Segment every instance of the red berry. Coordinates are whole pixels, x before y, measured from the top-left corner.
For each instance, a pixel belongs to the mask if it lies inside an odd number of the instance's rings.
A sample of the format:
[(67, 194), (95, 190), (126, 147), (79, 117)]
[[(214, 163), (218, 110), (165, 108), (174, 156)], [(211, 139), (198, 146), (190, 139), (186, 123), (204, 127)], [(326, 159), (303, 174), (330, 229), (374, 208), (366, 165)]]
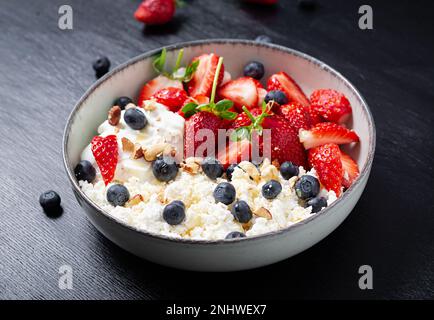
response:
[(251, 109), (257, 107), (258, 103), (258, 84), (261, 85), (258, 81), (250, 77), (243, 77), (238, 79), (230, 81), (221, 87), (218, 92), (218, 96), (223, 99), (227, 99), (233, 101), (235, 108), (241, 111), (244, 105), (247, 109)]
[(359, 169), (357, 164), (349, 155), (345, 153), (341, 150), (341, 160), (344, 174), (343, 175), (343, 179), (342, 183), (345, 188), (349, 188), (354, 181), (359, 175)]
[[(189, 95), (195, 98), (198, 96), (205, 96), (209, 97), (211, 95), (212, 87), (218, 63), (220, 57), (215, 54), (204, 54), (193, 59), (192, 62), (199, 61), (199, 64), (197, 68), (187, 86)], [(224, 65), (222, 64), (219, 75), (218, 80), (218, 85), (222, 82), (224, 74)]]
[(299, 134), (300, 140), (304, 144), (305, 149), (309, 149), (314, 147), (328, 143), (341, 144), (345, 144), (359, 141), (359, 137), (355, 132), (335, 123), (329, 122), (323, 122), (317, 124), (309, 130), (300, 130)]
[(113, 179), (115, 174), (116, 167), (118, 162), (118, 145), (117, 140), (115, 135), (110, 135), (105, 137), (97, 136), (94, 137), (91, 142), (91, 149), (94, 157), (99, 168), (104, 181), (106, 185), (110, 183)]
[(337, 123), (342, 123), (348, 120), (352, 112), (352, 109), (350, 103), (346, 97), (341, 93), (335, 90), (329, 89), (320, 89), (316, 90), (312, 93), (310, 98), (312, 107), (324, 120)]
[(301, 128), (306, 130), (310, 129), (311, 125), (311, 121), (309, 113), (305, 107), (295, 102), (294, 102), (278, 107), (277, 113), (283, 116), (290, 124), (295, 130), (298, 133)]
[(289, 75), (284, 72), (280, 72), (273, 75), (268, 79), (267, 86), (267, 91), (278, 90), (283, 91), (286, 95), (290, 102), (296, 102), (306, 107), (310, 106), (309, 105), (309, 101), (297, 83)]
[(137, 9), (134, 14), (135, 19), (146, 24), (153, 25), (157, 25), (164, 24), (170, 21), (174, 14), (176, 9), (174, 0), (146, 0), (141, 3)]
[(173, 112), (177, 112), (188, 98), (187, 94), (185, 90), (173, 87), (169, 87), (160, 90), (155, 93), (151, 98), (155, 99), (159, 103), (165, 105), (169, 110)]
[(172, 80), (162, 75), (160, 75), (146, 83), (143, 87), (139, 95), (138, 101), (137, 105), (141, 107), (143, 106), (143, 102), (150, 99), (152, 95), (153, 95), (160, 90), (165, 88), (172, 87), (180, 89), (183, 89), (183, 85), (181, 81), (177, 80)]

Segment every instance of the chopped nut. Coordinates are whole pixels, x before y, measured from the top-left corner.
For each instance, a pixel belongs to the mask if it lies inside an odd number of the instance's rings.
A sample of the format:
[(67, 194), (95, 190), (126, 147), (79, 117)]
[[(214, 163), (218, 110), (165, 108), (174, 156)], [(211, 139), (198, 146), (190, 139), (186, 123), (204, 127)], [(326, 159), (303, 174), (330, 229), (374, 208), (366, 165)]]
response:
[(125, 110), (132, 109), (132, 108), (136, 108), (136, 105), (134, 103), (130, 103), (125, 106)]
[(248, 161), (243, 161), (237, 165), (240, 168), (249, 175), (252, 180), (256, 182), (259, 182), (260, 178), (260, 173), (257, 167), (252, 163)]
[(269, 220), (272, 219), (272, 215), (271, 215), (270, 211), (263, 207), (260, 208), (253, 213), (256, 215), (256, 216), (265, 218)]
[(145, 101), (142, 107), (143, 107), (144, 110), (150, 111), (154, 111), (156, 108), (155, 103), (152, 101)]
[(252, 225), (253, 225), (251, 221), (250, 221), (246, 223), (242, 223), (241, 225), (245, 232), (246, 231), (247, 231), (251, 229)]
[(131, 154), (131, 158), (136, 160), (144, 156), (142, 147), (141, 146), (141, 145), (136, 143), (135, 145), (134, 143), (134, 149)]
[(280, 169), (280, 164), (278, 160), (276, 159), (274, 160), (273, 160), (271, 164), (273, 165), (278, 169)]
[(128, 139), (129, 138), (124, 137), (123, 136), (121, 140), (122, 144), (122, 150), (125, 152), (133, 152), (135, 148), (135, 144)]
[(201, 160), (203, 159), (196, 157), (189, 157), (182, 163), (181, 164), (181, 168), (185, 171), (191, 174), (197, 174), (200, 170), (201, 164)]
[(143, 196), (141, 194), (137, 194), (131, 198), (125, 205), (125, 207), (129, 207), (128, 208), (136, 205), (143, 201), (144, 201)]
[(149, 147), (150, 148), (144, 148), (142, 147), (144, 155), (145, 160), (150, 161), (154, 161), (158, 156), (163, 154), (166, 155), (172, 155), (174, 150), (173, 146), (167, 143), (160, 143)]
[(108, 121), (110, 125), (115, 126), (119, 123), (121, 115), (121, 108), (118, 106), (114, 106), (109, 110), (108, 115)]

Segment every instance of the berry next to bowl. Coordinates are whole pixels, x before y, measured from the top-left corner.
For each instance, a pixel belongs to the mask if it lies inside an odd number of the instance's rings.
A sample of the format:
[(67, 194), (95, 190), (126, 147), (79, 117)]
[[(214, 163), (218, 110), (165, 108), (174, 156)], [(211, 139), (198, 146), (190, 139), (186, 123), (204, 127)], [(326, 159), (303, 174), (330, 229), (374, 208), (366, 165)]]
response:
[(282, 71), (264, 79), (267, 66), (257, 61), (246, 61), (242, 76), (236, 78), (225, 70), (222, 57), (212, 53), (204, 53), (194, 59), (186, 66), (182, 67), (183, 49), (179, 54), (173, 70), (166, 68), (166, 52), (164, 49), (153, 62), (158, 75), (144, 85), (138, 97), (119, 97), (109, 108), (107, 119), (98, 127), (96, 135), (82, 153), (81, 160), (75, 168), (75, 175), (83, 192), (108, 214), (137, 229), (169, 237), (208, 240), (231, 239), (249, 237), (285, 228), (321, 211), (344, 193), (359, 175), (357, 163), (340, 146), (359, 143), (358, 135), (346, 126), (352, 114), (352, 108), (347, 98), (337, 90), (318, 88), (307, 97), (291, 76)]

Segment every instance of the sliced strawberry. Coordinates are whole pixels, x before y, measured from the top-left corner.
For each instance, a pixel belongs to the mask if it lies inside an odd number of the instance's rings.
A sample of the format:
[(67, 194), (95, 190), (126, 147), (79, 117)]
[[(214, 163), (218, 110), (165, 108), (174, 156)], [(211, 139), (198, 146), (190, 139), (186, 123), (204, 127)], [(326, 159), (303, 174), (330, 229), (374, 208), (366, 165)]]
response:
[(350, 103), (346, 97), (341, 93), (335, 90), (329, 89), (320, 89), (316, 90), (312, 93), (310, 98), (312, 107), (324, 120), (337, 123), (342, 123), (348, 120), (352, 112), (352, 109)]
[(173, 87), (169, 87), (160, 90), (155, 93), (151, 98), (164, 105), (172, 112), (177, 112), (188, 98), (187, 94), (185, 90)]
[(311, 105), (307, 107), (307, 110), (310, 116), (311, 124), (313, 126), (317, 124), (318, 123), (323, 122), (322, 118), (321, 118), (316, 110), (311, 106)]
[[(192, 62), (199, 61), (199, 65), (193, 75), (192, 79), (189, 81), (187, 86), (189, 95), (193, 97), (200, 95), (209, 97), (211, 93), (213, 83), (219, 59), (218, 55), (211, 53), (213, 54), (204, 54), (200, 56), (193, 59)], [(224, 75), (224, 65), (222, 65), (219, 74), (218, 85), (222, 82)]]
[(296, 131), (298, 133), (301, 128), (306, 130), (310, 129), (311, 125), (311, 121), (310, 116), (305, 107), (295, 102), (280, 106), (276, 113), (282, 115), (290, 124)]
[[(231, 127), (232, 129), (236, 129), (242, 127), (248, 126), (251, 124), (251, 120), (244, 111), (243, 113), (239, 113), (236, 119), (232, 122)], [(255, 117), (258, 117), (260, 114), (261, 116), (262, 110), (259, 108), (255, 108), (250, 110), (251, 114)]]
[(162, 75), (160, 75), (146, 83), (140, 92), (137, 104), (139, 106), (143, 106), (143, 102), (150, 99), (152, 95), (164, 88), (172, 87), (180, 89), (183, 89), (183, 85), (181, 81), (177, 80), (173, 80), (166, 77)]
[(353, 182), (359, 175), (359, 169), (357, 164), (349, 155), (345, 153), (341, 150), (341, 159), (343, 170), (343, 179), (342, 183), (345, 188), (349, 188)]
[(359, 142), (359, 137), (355, 132), (335, 123), (329, 122), (323, 122), (317, 124), (309, 130), (300, 130), (299, 134), (300, 142), (302, 142), (305, 148), (308, 149), (328, 143), (343, 144), (355, 142)]
[(105, 137), (97, 136), (94, 137), (91, 142), (91, 149), (94, 157), (99, 168), (104, 181), (106, 185), (110, 183), (113, 179), (115, 174), (116, 167), (118, 162), (118, 145), (117, 140), (115, 135), (110, 135)]
[(264, 89), (264, 88), (260, 81), (256, 79), (252, 78), (252, 79), (255, 83), (256, 87), (259, 89)]
[(259, 88), (257, 89), (258, 93), (258, 101), (257, 106), (260, 107), (261, 107), (267, 93), (267, 92), (268, 91), (263, 88)]
[(320, 181), (327, 190), (333, 190), (337, 196), (340, 196), (341, 192), (343, 173), (341, 158), (341, 153), (338, 145), (332, 143), (323, 145), (310, 149), (308, 153), (308, 157), (309, 165), (315, 169), (318, 175)]
[(289, 75), (284, 72), (280, 72), (273, 75), (268, 79), (267, 86), (267, 91), (276, 90), (280, 90), (284, 92), (287, 96), (290, 101), (293, 101), (307, 107), (310, 104), (308, 99), (299, 86)]
[(228, 145), (217, 153), (217, 158), (222, 164), (225, 169), (230, 165), (239, 163), (244, 160), (249, 161), (251, 156), (251, 145), (250, 141), (246, 140), (239, 141), (230, 141)]
[(243, 77), (238, 79), (230, 81), (218, 90), (218, 96), (223, 99), (227, 99), (233, 101), (236, 108), (241, 111), (241, 108), (244, 106), (249, 109), (257, 108), (258, 98), (258, 90), (255, 82), (253, 78), (249, 77)]

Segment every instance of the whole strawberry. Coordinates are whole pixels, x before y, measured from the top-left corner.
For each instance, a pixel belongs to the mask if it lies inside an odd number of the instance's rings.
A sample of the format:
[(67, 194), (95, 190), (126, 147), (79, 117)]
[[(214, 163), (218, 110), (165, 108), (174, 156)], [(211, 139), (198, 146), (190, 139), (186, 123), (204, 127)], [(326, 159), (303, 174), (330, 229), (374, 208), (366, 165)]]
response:
[(307, 108), (300, 104), (295, 102), (294, 102), (281, 106), (275, 113), (282, 115), (290, 124), (295, 130), (298, 133), (300, 129), (304, 129), (308, 130), (311, 126), (311, 121), (310, 116), (307, 110)]
[(329, 89), (320, 89), (315, 91), (311, 94), (310, 99), (312, 108), (318, 113), (320, 117), (327, 121), (338, 123), (342, 123), (346, 121), (352, 113), (352, 109), (350, 103), (346, 97), (341, 93), (335, 90)]
[(175, 0), (146, 0), (141, 3), (137, 9), (134, 14), (135, 19), (148, 25), (159, 25), (164, 24), (170, 21), (174, 15), (176, 7), (175, 4)]
[(109, 135), (105, 137), (96, 136), (92, 139), (91, 144), (91, 150), (98, 166), (100, 170), (102, 177), (106, 186), (113, 180), (115, 173), (116, 168), (118, 161), (118, 145), (117, 140), (115, 135)]

